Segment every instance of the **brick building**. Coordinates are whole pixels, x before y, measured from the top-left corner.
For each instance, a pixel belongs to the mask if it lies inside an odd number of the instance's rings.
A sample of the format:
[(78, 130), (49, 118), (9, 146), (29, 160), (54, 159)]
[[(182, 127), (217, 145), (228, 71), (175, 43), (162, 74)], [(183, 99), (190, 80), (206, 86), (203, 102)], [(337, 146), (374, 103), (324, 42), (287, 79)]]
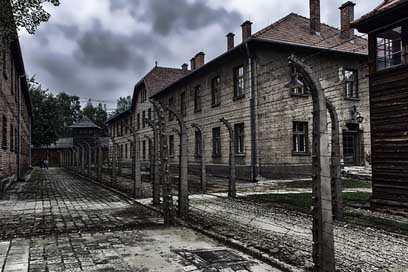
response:
[(389, 0), (383, 2), (374, 10), (353, 23), (358, 30), (369, 35), (370, 105), (371, 111), (372, 143), (373, 192), (372, 203), (376, 205), (390, 205), (402, 207), (408, 207), (408, 138), (407, 134), (408, 128), (407, 116), (408, 98), (408, 0)]
[(21, 50), (18, 37), (8, 46), (0, 44), (0, 135), (0, 180), (6, 182), (20, 178), (22, 178), (30, 166), (30, 142), (31, 118), (32, 114), (31, 103)]
[[(151, 96), (163, 104), (174, 108), (183, 115), (189, 129), (188, 136), (189, 162), (190, 172), (198, 174), (201, 155), (205, 158), (208, 174), (215, 176), (228, 176), (229, 142), (229, 134), (227, 128), (220, 122), (220, 118), (226, 118), (235, 129), (237, 172), (239, 179), (254, 180), (259, 176), (267, 178), (290, 178), (310, 175), (311, 162), (312, 100), (306, 87), (288, 90), (285, 86), (293, 76), (302, 81), (299, 74), (289, 68), (288, 57), (293, 53), (313, 67), (313, 71), (317, 74), (327, 96), (336, 107), (340, 122), (341, 155), (346, 165), (365, 165), (370, 154), (370, 144), (369, 103), (367, 71), (367, 40), (355, 35), (350, 25), (354, 18), (354, 3), (348, 2), (340, 7), (341, 30), (337, 29), (320, 22), (320, 0), (311, 0), (310, 19), (292, 13), (255, 34), (251, 33), (251, 22), (247, 21), (242, 24), (242, 42), (235, 47), (233, 33), (227, 34), (227, 52), (205, 64), (205, 55), (201, 52), (192, 58), (190, 73)], [(175, 133), (168, 137), (170, 160), (174, 167), (179, 163), (178, 150), (179, 136)], [(191, 123), (198, 123), (204, 130), (205, 151), (199, 148), (201, 138), (198, 132), (191, 128)], [(166, 119), (169, 133), (179, 125), (169, 112)]]
[(129, 110), (111, 117), (107, 122), (109, 129), (109, 134), (114, 140), (118, 147), (118, 156), (124, 164), (130, 163), (134, 153), (133, 142), (133, 137), (131, 131), (127, 126), (131, 126), (134, 130), (138, 132), (140, 155), (142, 170), (146, 170), (149, 166), (149, 138), (152, 139), (153, 135), (152, 130), (144, 119), (153, 119), (154, 115), (153, 106), (149, 100), (150, 97), (172, 83), (189, 73), (185, 64), (183, 69), (168, 68), (156, 66), (143, 77), (135, 86), (133, 91), (132, 106)]

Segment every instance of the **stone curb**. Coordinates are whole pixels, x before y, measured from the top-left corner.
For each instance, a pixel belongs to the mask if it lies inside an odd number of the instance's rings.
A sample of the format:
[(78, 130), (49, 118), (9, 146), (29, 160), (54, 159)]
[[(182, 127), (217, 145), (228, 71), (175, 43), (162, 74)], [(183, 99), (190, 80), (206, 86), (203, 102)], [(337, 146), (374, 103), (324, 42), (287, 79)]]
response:
[[(302, 272), (302, 270), (293, 266), (280, 261), (268, 255), (253, 247), (249, 247), (237, 240), (228, 239), (226, 237), (211, 231), (205, 230), (201, 226), (186, 222), (180, 219), (176, 218), (175, 221), (180, 225), (192, 229), (205, 235), (206, 236), (218, 241), (219, 242), (244, 253), (252, 257), (268, 264), (274, 267), (282, 270), (286, 272)], [(124, 198), (130, 203), (135, 204), (141, 205), (146, 208), (159, 213), (164, 214), (161, 210), (155, 207), (142, 203), (136, 199), (127, 195), (126, 194), (108, 186), (88, 177), (85, 177), (77, 173), (74, 173), (75, 175), (87, 180), (104, 188), (119, 195)]]

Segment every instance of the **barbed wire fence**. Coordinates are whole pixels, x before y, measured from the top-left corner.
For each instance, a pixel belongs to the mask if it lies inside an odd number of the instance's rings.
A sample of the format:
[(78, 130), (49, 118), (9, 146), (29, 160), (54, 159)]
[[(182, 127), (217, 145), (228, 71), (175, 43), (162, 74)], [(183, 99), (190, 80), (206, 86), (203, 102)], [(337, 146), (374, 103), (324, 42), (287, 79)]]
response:
[[(404, 248), (403, 239), (381, 244), (385, 250), (378, 251), (379, 241), (374, 241), (370, 244), (364, 243), (371, 235), (370, 231), (365, 229), (357, 233), (352, 232), (341, 222), (343, 215), (342, 187), (340, 173), (341, 161), (339, 121), (344, 120), (344, 112), (350, 111), (350, 103), (343, 103), (344, 97), (338, 94), (345, 84), (338, 79), (338, 70), (318, 66), (314, 60), (321, 52), (302, 56), (302, 59), (291, 58), (291, 62), (301, 71), (303, 65), (310, 66), (303, 73), (307, 86), (323, 84), (318, 108), (315, 99), (299, 99), (293, 104), (294, 97), (272, 94), (276, 90), (282, 90), (282, 83), (276, 77), (287, 73), (289, 64), (275, 65), (274, 60), (258, 63), (257, 78), (270, 78), (270, 84), (259, 85), (257, 92), (275, 99), (259, 99), (257, 107), (269, 110), (261, 125), (267, 127), (270, 133), (258, 135), (257, 141), (259, 145), (271, 144), (275, 157), (283, 156), (276, 165), (284, 165), (288, 147), (280, 144), (283, 137), (291, 137), (289, 133), (281, 134), (286, 128), (273, 121), (280, 117), (289, 123), (294, 120), (309, 120), (309, 114), (313, 116), (312, 172), (293, 172), (291, 177), (301, 179), (307, 177), (312, 178), (312, 215), (274, 207), (268, 207), (241, 197), (240, 190), (244, 185), (236, 184), (238, 177), (235, 149), (236, 145), (233, 124), (249, 120), (249, 104), (243, 104), (237, 110), (229, 93), (222, 93), (221, 98), (224, 104), (221, 119), (217, 111), (209, 112), (193, 118), (178, 116), (175, 121), (166, 121), (164, 105), (152, 100), (155, 114), (152, 119), (144, 119), (152, 129), (153, 135), (149, 145), (152, 150), (147, 165), (145, 156), (140, 156), (142, 140), (130, 131), (126, 144), (132, 146), (130, 159), (121, 148), (125, 142), (117, 143), (113, 137), (107, 146), (88, 147), (83, 142), (64, 154), (64, 166), (137, 198), (153, 198), (153, 204), (162, 208), (166, 224), (172, 224), (176, 215), (173, 207), (178, 207), (178, 216), (192, 223), (237, 240), (296, 267), (325, 271), (355, 271), (357, 267), (363, 271), (383, 271), (397, 264), (408, 268), (408, 261), (403, 253), (395, 253), (395, 244)], [(207, 129), (225, 124), (229, 134), (227, 142), (229, 151), (228, 172), (224, 177), (215, 177), (207, 168), (211, 161), (206, 159), (214, 147), (205, 145), (208, 140)], [(201, 157), (192, 152), (190, 140), (194, 138), (196, 129), (201, 133)], [(169, 136), (175, 134), (180, 141), (179, 149), (174, 150), (173, 158), (169, 153)], [(360, 111), (369, 111), (368, 102), (357, 105)], [(188, 167), (193, 164), (200, 165), (200, 171), (192, 173)], [(292, 166), (304, 166), (309, 160), (290, 162)], [(368, 84), (358, 89), (361, 94), (368, 94)], [(352, 68), (364, 71), (366, 64), (362, 63)], [(222, 88), (232, 84), (233, 78), (227, 78)], [(357, 80), (366, 80), (366, 75), (359, 72)], [(362, 137), (369, 138), (370, 130), (363, 130)], [(207, 97), (202, 97), (202, 104), (210, 104)], [(136, 195), (135, 185), (137, 181), (141, 190)], [(180, 112), (172, 108), (168, 110), (177, 116)], [(366, 149), (371, 144), (365, 141), (361, 146)], [(291, 111), (290, 116), (282, 117), (284, 111)], [(257, 191), (257, 185), (251, 185), (252, 191)], [(324, 72), (324, 80), (318, 77)], [(176, 133), (173, 128), (179, 128)]]

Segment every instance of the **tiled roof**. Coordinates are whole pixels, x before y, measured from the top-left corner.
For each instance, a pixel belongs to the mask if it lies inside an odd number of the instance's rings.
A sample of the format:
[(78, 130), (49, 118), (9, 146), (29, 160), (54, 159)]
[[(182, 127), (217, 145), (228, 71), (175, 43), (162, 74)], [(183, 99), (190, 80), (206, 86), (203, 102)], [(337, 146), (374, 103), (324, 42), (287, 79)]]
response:
[(256, 33), (252, 37), (252, 39), (274, 42), (279, 42), (322, 49), (326, 49), (343, 52), (352, 53), (367, 54), (368, 52), (367, 40), (356, 35), (350, 40), (341, 39), (340, 35), (341, 31), (338, 29), (325, 24), (321, 24), (321, 30), (320, 35), (311, 33), (310, 28), (310, 19), (293, 13), (292, 13), (273, 24)]
[(376, 15), (393, 8), (399, 5), (400, 4), (408, 2), (408, 0), (384, 0), (379, 6), (372, 11), (365, 15), (360, 18), (353, 23), (355, 25), (362, 21), (363, 21), (368, 18)]
[(93, 122), (86, 116), (83, 116), (81, 120), (77, 123), (76, 123), (72, 125), (68, 127), (70, 128), (101, 128), (98, 126)]
[(150, 96), (152, 96), (164, 89), (171, 84), (175, 82), (189, 73), (191, 71), (181, 69), (162, 67), (156, 67), (144, 77), (144, 82), (147, 90)]

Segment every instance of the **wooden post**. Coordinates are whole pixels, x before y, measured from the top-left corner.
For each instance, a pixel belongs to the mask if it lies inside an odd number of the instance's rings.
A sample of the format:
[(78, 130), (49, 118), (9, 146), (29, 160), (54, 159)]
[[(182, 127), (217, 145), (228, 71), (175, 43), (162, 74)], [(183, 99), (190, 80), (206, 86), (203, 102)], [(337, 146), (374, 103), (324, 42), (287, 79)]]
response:
[(333, 207), (333, 211), (334, 219), (339, 220), (343, 220), (344, 216), (343, 208), (342, 183), (341, 177), (340, 152), (340, 132), (339, 121), (336, 109), (332, 102), (326, 99), (327, 108), (329, 112), (331, 120), (332, 138), (331, 163), (331, 179)]
[(201, 138), (201, 147), (200, 145), (201, 151), (201, 189), (203, 193), (206, 193), (207, 189), (206, 174), (205, 152), (205, 142), (204, 131), (202, 127), (195, 123), (193, 123), (192, 126), (194, 128), (200, 132)]
[(173, 113), (177, 120), (179, 124), (180, 128), (179, 134), (180, 138), (180, 165), (179, 184), (178, 207), (178, 216), (181, 218), (187, 218), (188, 216), (189, 205), (188, 176), (188, 147), (187, 128), (183, 116), (171, 108), (167, 107), (168, 110)]
[(168, 226), (174, 224), (173, 207), (172, 190), (171, 185), (169, 179), (169, 171), (168, 154), (167, 137), (164, 131), (165, 126), (164, 111), (162, 107), (159, 103), (155, 101), (151, 101), (154, 106), (155, 111), (158, 113), (158, 125), (160, 149), (161, 173), (160, 177), (161, 177), (163, 199), (163, 203), (164, 223)]
[(289, 59), (290, 64), (294, 66), (302, 75), (306, 86), (310, 87), (313, 101), (313, 184), (312, 188), (313, 198), (313, 205), (312, 209), (313, 217), (313, 249), (314, 271), (319, 272), (335, 272), (334, 243), (331, 190), (330, 173), (330, 153), (328, 147), (327, 112), (326, 101), (322, 87), (318, 78), (314, 76), (311, 68), (293, 55)]
[(151, 170), (153, 174), (152, 180), (153, 188), (153, 205), (157, 206), (160, 205), (160, 178), (159, 173), (160, 167), (158, 157), (158, 150), (159, 152), (158, 143), (158, 125), (157, 121), (150, 120), (145, 118), (145, 122), (152, 128), (153, 132), (153, 142), (151, 162), (153, 161), (153, 165), (152, 163), (153, 168)]
[(235, 152), (235, 134), (234, 129), (230, 123), (224, 118), (220, 119), (220, 120), (227, 128), (229, 132), (230, 140), (229, 164), (230, 175), (229, 180), (229, 187), (228, 196), (232, 198), (236, 198), (236, 173)]

